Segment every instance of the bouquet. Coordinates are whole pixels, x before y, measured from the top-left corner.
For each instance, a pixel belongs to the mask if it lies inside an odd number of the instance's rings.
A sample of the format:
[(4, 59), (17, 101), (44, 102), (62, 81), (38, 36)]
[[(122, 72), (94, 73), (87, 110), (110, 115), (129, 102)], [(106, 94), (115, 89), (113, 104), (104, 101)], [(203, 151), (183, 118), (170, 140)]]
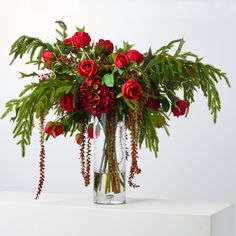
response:
[[(87, 187), (90, 183), (91, 139), (99, 139), (103, 131), (103, 152), (98, 171), (106, 174), (105, 179), (95, 173), (94, 178), (94, 192), (100, 191), (105, 184), (105, 194), (118, 194), (125, 190), (125, 175), (121, 169), (116, 152), (117, 146), (116, 140), (118, 127), (120, 128), (120, 148), (122, 152), (123, 159), (131, 160), (128, 182), (131, 187), (139, 187), (133, 180), (135, 176), (141, 172), (138, 162), (138, 151), (144, 144), (156, 157), (158, 153), (158, 142), (157, 129), (163, 129), (168, 133), (168, 121), (172, 116), (177, 117), (187, 116), (191, 105), (194, 101), (194, 93), (201, 89), (207, 99), (208, 107), (213, 117), (213, 121), (216, 122), (217, 114), (221, 107), (220, 98), (216, 86), (219, 81), (223, 79), (230, 85), (225, 73), (214, 66), (202, 63), (202, 58), (191, 52), (183, 52), (184, 39), (175, 40), (154, 52), (150, 49), (144, 53), (139, 52), (129, 43), (124, 41), (122, 47), (114, 46), (110, 40), (100, 39), (93, 43), (89, 34), (85, 32), (85, 28), (76, 28), (76, 32), (71, 37), (67, 36), (67, 27), (63, 21), (56, 21), (59, 27), (56, 31), (60, 37), (52, 44), (33, 37), (21, 36), (12, 45), (10, 54), (13, 58), (11, 64), (18, 58), (22, 58), (26, 54), (30, 57), (26, 64), (34, 64), (38, 71), (30, 73), (20, 72), (21, 78), (36, 77), (35, 81), (25, 86), (19, 97), (6, 103), (6, 110), (2, 118), (14, 110), (14, 115), (11, 119), (15, 125), (13, 131), (14, 138), (18, 139), (17, 144), (21, 146), (22, 156), (25, 156), (25, 147), (30, 144), (35, 119), (39, 119), (40, 133), (40, 177), (36, 196), (36, 200), (40, 194), (44, 183), (45, 153), (44, 142), (50, 137), (56, 138), (60, 135), (73, 136), (80, 149), (81, 172)], [(51, 110), (55, 113), (55, 120), (44, 122)], [(131, 144), (125, 146), (126, 141)]]

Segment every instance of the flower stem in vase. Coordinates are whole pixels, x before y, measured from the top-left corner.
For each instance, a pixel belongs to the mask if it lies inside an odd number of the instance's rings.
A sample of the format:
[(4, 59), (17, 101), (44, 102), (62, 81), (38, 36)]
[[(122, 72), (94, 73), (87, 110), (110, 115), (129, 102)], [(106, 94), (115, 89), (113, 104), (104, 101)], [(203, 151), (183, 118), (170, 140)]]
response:
[[(102, 127), (102, 131), (99, 136), (95, 138), (94, 148), (95, 152), (95, 158), (94, 181), (94, 202), (101, 204), (119, 204), (125, 202), (125, 157), (123, 151), (125, 147), (120, 147), (121, 143), (123, 146), (126, 142), (119, 142), (118, 137), (125, 139), (125, 129), (121, 129), (124, 123), (117, 120), (116, 112), (111, 112), (102, 115), (96, 122), (95, 127)], [(124, 131), (119, 133), (117, 132), (119, 129)], [(99, 149), (102, 145), (104, 149)]]

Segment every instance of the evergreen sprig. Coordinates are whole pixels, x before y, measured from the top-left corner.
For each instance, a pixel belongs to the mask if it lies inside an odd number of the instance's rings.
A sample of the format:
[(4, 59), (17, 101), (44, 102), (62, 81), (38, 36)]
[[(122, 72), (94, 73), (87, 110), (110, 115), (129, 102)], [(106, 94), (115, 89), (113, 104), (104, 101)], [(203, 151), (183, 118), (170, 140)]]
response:
[(147, 109), (143, 116), (143, 118), (140, 123), (139, 130), (139, 143), (140, 149), (144, 140), (145, 140), (145, 144), (148, 149), (152, 152), (153, 152), (156, 158), (158, 155), (158, 145), (159, 141), (156, 130), (156, 124), (153, 124), (153, 121), (152, 121), (155, 115), (148, 109)]
[[(182, 53), (182, 48), (185, 42), (182, 38), (171, 42), (167, 45), (159, 49), (156, 53), (152, 54), (150, 50), (146, 55), (144, 63), (144, 70), (149, 76), (153, 85), (158, 88), (168, 96), (168, 99), (174, 103), (176, 98), (175, 91), (179, 90), (183, 90), (184, 95), (184, 99), (190, 102), (194, 102), (194, 92), (201, 88), (204, 95), (208, 100), (208, 107), (213, 117), (213, 121), (216, 122), (217, 112), (220, 111), (221, 106), (219, 94), (216, 88), (216, 83), (223, 79), (224, 79), (230, 88), (230, 84), (226, 74), (219, 69), (211, 65), (202, 63), (202, 58), (200, 58), (196, 55), (190, 52)], [(177, 45), (177, 48), (173, 54), (170, 53), (170, 50)]]
[(56, 31), (61, 37), (63, 42), (67, 37), (67, 28), (66, 24), (62, 21), (57, 21), (54, 23), (56, 23), (60, 26), (61, 30), (56, 29)]
[[(13, 44), (11, 48), (9, 56), (10, 55), (12, 55), (13, 58), (10, 64), (10, 65), (18, 58), (22, 58), (24, 54), (30, 54), (30, 59), (29, 63), (33, 63), (35, 62), (39, 65), (38, 66), (39, 69), (42, 62), (41, 58), (42, 58), (43, 51), (47, 48), (47, 44), (41, 41), (40, 39), (23, 35), (24, 36), (19, 37)], [(36, 57), (35, 59), (34, 57), (37, 50), (38, 48), (38, 52)]]
[(16, 111), (15, 117), (10, 118), (15, 124), (13, 131), (13, 138), (20, 138), (17, 144), (21, 145), (22, 152), (22, 156), (25, 157), (25, 146), (30, 144), (30, 139), (34, 125), (34, 118), (38, 119), (42, 111), (43, 111), (46, 117), (49, 111), (62, 96), (70, 91), (74, 87), (73, 82), (68, 80), (53, 79), (49, 78), (38, 83), (32, 83), (26, 86), (24, 90), (19, 94), (19, 98), (11, 100), (6, 103), (6, 110), (1, 119), (8, 115), (12, 111)]

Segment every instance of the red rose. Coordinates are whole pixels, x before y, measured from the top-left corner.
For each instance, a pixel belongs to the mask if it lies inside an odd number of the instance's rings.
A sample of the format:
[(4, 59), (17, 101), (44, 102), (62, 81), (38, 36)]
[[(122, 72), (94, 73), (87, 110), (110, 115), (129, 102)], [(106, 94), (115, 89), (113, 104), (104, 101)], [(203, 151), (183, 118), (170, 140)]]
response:
[(181, 109), (187, 109), (189, 106), (189, 102), (188, 102), (184, 100), (180, 100), (176, 102), (176, 105)]
[[(54, 61), (54, 54), (51, 52), (47, 50), (44, 50), (43, 54), (42, 55), (43, 60), (46, 62)], [(53, 68), (49, 65), (47, 65), (46, 68), (50, 70)]]
[(51, 122), (51, 121), (47, 123), (45, 129), (45, 133), (46, 133), (54, 137), (55, 138), (61, 134), (63, 133), (63, 128), (60, 122)]
[(70, 45), (70, 43), (71, 45), (73, 41), (71, 36), (70, 38), (68, 38), (64, 40), (64, 44)]
[(141, 86), (137, 81), (131, 80), (129, 80), (125, 82), (122, 86), (122, 94), (126, 99), (131, 100), (137, 100), (141, 94), (142, 87)]
[(88, 130), (88, 135), (89, 139), (93, 139), (94, 138), (94, 134), (93, 125), (89, 125)]
[(102, 51), (106, 52), (110, 53), (109, 54), (113, 52), (114, 47), (112, 42), (109, 40), (99, 39), (99, 40), (96, 44), (96, 46), (102, 50)]
[(126, 55), (129, 59), (130, 60), (131, 60), (137, 63), (137, 64), (141, 63), (144, 59), (143, 53), (142, 55), (139, 51), (135, 50), (129, 50), (126, 54)]
[(114, 62), (115, 60), (115, 65), (119, 68), (127, 67), (129, 63), (129, 59), (128, 58), (125, 54), (119, 53), (116, 55)]
[(71, 44), (76, 47), (81, 47), (89, 45), (89, 44), (91, 41), (91, 39), (88, 33), (84, 32), (77, 32), (70, 38), (68, 38), (64, 40), (64, 43), (67, 44)]
[(171, 110), (173, 114), (173, 115), (178, 117), (184, 115), (186, 111), (186, 110), (189, 106), (189, 103), (187, 101), (183, 100), (180, 100), (176, 102), (176, 107), (173, 107)]
[(86, 78), (90, 78), (96, 75), (96, 74), (98, 70), (97, 64), (92, 60), (85, 60), (81, 61), (78, 65), (78, 72), (82, 77)]
[(47, 50), (44, 50), (43, 55), (42, 53), (42, 57), (45, 62), (54, 61), (54, 54), (51, 52)]
[(61, 98), (60, 103), (60, 107), (66, 112), (73, 112), (75, 109), (74, 98), (72, 93), (69, 93), (65, 95)]
[(53, 126), (53, 121), (52, 123), (51, 121), (47, 123), (45, 127), (45, 133), (50, 134), (51, 134), (51, 133)]
[(82, 144), (83, 138), (81, 134), (79, 133), (78, 133), (75, 138), (76, 142), (80, 145)]

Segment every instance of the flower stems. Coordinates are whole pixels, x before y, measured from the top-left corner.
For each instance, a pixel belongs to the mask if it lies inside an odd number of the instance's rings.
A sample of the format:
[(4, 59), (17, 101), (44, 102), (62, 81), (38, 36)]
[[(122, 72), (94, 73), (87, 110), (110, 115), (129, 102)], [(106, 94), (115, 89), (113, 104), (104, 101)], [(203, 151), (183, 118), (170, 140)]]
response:
[[(111, 112), (102, 117), (99, 121), (103, 128), (105, 139), (104, 137), (103, 151), (101, 159), (99, 166), (98, 172), (95, 171), (94, 182), (94, 191), (102, 191), (106, 194), (111, 193), (115, 194), (124, 191), (125, 187), (125, 173), (121, 170), (122, 166), (119, 165), (116, 147), (117, 142), (120, 144), (116, 138), (116, 132), (118, 125), (116, 114), (116, 112)], [(125, 161), (125, 158), (120, 159)]]

